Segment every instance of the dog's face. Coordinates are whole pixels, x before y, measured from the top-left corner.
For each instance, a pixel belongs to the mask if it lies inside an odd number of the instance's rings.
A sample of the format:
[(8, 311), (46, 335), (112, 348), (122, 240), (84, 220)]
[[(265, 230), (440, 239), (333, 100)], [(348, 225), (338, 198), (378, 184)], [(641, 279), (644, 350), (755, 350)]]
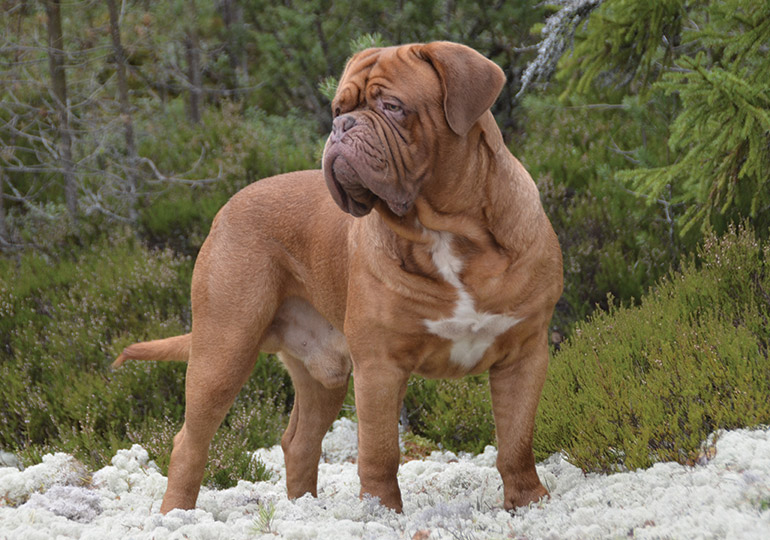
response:
[(491, 105), (502, 87), (504, 77), (499, 67), (471, 49), (457, 44), (438, 42), (425, 45), (416, 44), (397, 47), (370, 49), (357, 54), (349, 61), (341, 79), (332, 106), (335, 124), (324, 149), (323, 172), (331, 195), (341, 209), (357, 217), (367, 215), (380, 199), (393, 214), (403, 216), (411, 209), (423, 183), (436, 170), (443, 157), (456, 154), (472, 126)]

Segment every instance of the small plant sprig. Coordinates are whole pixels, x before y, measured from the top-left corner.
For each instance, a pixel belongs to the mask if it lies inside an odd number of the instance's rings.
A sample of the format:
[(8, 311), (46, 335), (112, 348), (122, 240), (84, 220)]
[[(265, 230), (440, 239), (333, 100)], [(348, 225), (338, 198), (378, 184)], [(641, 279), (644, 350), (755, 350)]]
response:
[[(376, 32), (374, 33), (367, 33), (352, 39), (349, 46), (351, 55), (355, 54), (369, 48), (380, 47), (386, 46), (385, 41), (380, 33)], [(331, 75), (324, 78), (318, 85), (318, 89), (323, 96), (330, 101), (332, 101), (336, 92), (339, 80), (334, 76)]]
[(254, 520), (253, 528), (255, 532), (266, 534), (276, 534), (276, 531), (273, 531), (276, 508), (274, 501), (270, 501), (265, 503), (260, 503), (257, 515)]

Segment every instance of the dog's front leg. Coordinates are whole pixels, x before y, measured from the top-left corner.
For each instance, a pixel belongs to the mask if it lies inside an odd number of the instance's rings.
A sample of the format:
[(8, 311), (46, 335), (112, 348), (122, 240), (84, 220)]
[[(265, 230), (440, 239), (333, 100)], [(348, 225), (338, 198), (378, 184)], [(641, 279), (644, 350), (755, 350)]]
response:
[(356, 362), (354, 356), (354, 372), (355, 401), (359, 421), (358, 442), (359, 451), (358, 462), (358, 469), (361, 486), (361, 496), (370, 495), (379, 498), (381, 504), (398, 512), (402, 512), (402, 501), (397, 479), (400, 456), (398, 426), (399, 413), (406, 389), (409, 374), (396, 366), (387, 358), (371, 359), (362, 365)]
[(502, 478), (504, 490), (504, 506), (507, 510), (526, 505), (548, 495), (547, 490), (542, 486), (536, 471), (532, 444), (535, 414), (546, 375), (548, 360), (548, 347), (545, 332), (539, 332), (524, 343), (516, 357), (490, 369), (489, 379), (496, 429), (498, 448), (497, 466)]

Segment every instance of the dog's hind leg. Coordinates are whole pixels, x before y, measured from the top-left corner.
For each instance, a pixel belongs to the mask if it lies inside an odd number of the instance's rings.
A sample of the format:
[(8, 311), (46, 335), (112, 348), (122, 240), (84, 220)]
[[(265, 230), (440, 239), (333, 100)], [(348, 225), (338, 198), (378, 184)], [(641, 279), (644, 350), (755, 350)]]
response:
[(308, 493), (317, 496), (317, 486), (318, 466), (322, 448), (322, 440), (340, 410), (346, 395), (348, 377), (341, 378), (338, 386), (329, 388), (314, 377), (302, 361), (286, 353), (279, 353), (280, 357), (290, 373), (295, 391), (295, 398), (289, 424), (281, 440), (286, 468), (287, 493), (290, 498), (296, 498)]
[(258, 356), (258, 343), (249, 329), (218, 324), (209, 316), (205, 324), (193, 325), (192, 340), (186, 376), (186, 396), (185, 421), (179, 433), (175, 435), (168, 474), (168, 485), (160, 510), (164, 514), (175, 508), (190, 509), (195, 507), (208, 456), (210, 442), (243, 385), (250, 375)]

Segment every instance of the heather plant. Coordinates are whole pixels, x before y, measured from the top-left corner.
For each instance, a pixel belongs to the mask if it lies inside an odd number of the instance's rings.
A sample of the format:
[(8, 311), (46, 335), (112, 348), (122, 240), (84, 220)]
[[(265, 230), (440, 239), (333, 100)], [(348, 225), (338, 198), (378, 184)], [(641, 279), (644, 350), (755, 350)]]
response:
[(766, 266), (770, 253), (768, 245), (762, 247), (751, 230), (733, 228), (721, 238), (710, 234), (696, 259), (685, 261), (681, 270), (662, 282), (636, 307), (612, 307), (607, 311), (599, 311), (588, 321), (581, 324), (551, 363), (536, 423), (535, 446), (539, 459), (557, 451), (565, 451), (571, 461), (586, 470), (636, 469), (660, 461), (692, 462), (698, 458), (702, 443), (713, 431), (770, 423), (770, 363), (767, 358), (770, 341), (770, 274)]
[[(178, 429), (184, 413), (184, 364), (130, 363), (114, 373), (108, 367), (122, 347), (134, 341), (184, 333), (189, 327), (189, 300), (190, 258), (176, 256), (169, 250), (149, 250), (128, 234), (117, 233), (73, 254), (54, 257), (35, 252), (26, 253), (15, 259), (0, 259), (0, 409), (0, 449), (16, 453), (27, 463), (37, 461), (44, 452), (67, 450), (92, 469), (105, 465), (118, 450), (134, 442), (145, 445), (162, 467), (166, 466), (173, 435)], [(291, 397), (288, 376), (272, 359), (263, 358), (215, 440), (207, 479), (214, 485), (233, 485), (238, 478), (259, 479), (265, 474), (258, 463), (253, 463), (245, 450), (276, 443), (286, 419)]]
[(487, 375), (481, 375), (457, 380), (433, 380), (416, 377), (410, 379), (405, 399), (405, 404), (408, 423), (413, 433), (440, 444), (442, 448), (456, 452), (461, 451), (478, 453), (484, 451), (485, 446), (496, 443)]
[[(109, 360), (120, 344), (126, 344), (127, 338), (121, 331), (142, 328), (148, 333), (182, 331), (185, 324), (180, 314), (189, 262), (174, 258), (170, 252), (148, 252), (137, 248), (129, 236), (119, 241), (104, 240), (75, 256), (47, 257), (38, 253), (26, 253), (17, 260), (3, 260), (0, 275), (0, 293), (4, 312), (0, 324), (2, 387), (0, 397), (4, 413), (0, 422), (0, 443), (4, 448), (32, 452), (45, 450), (57, 442), (66, 448), (82, 437), (85, 447), (92, 446), (88, 441), (107, 433), (120, 433), (127, 416), (144, 413), (153, 400), (141, 395), (142, 387), (157, 386), (164, 398), (183, 382), (169, 365), (153, 376), (156, 382), (150, 383), (147, 371), (138, 377), (133, 388), (107, 384)], [(87, 451), (98, 459), (106, 459), (96, 447)], [(108, 455), (113, 449), (108, 446), (101, 449)]]

